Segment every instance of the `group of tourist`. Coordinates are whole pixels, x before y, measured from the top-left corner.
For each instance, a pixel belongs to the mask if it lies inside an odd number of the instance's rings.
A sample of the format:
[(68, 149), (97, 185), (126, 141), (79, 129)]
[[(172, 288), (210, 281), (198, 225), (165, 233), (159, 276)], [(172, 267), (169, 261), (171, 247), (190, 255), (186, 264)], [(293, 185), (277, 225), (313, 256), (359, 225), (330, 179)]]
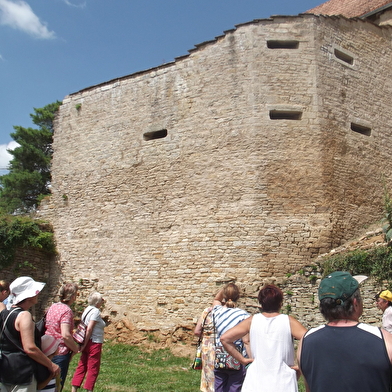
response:
[[(336, 271), (322, 279), (318, 291), (320, 311), (327, 324), (308, 330), (294, 317), (280, 313), (283, 302), (283, 294), (280, 288), (271, 284), (265, 285), (260, 291), (257, 297), (262, 311), (252, 316), (245, 311), (234, 307), (240, 293), (238, 286), (233, 283), (226, 285), (215, 297), (211, 306), (204, 310), (196, 325), (195, 334), (202, 337), (202, 368), (200, 390), (204, 392), (259, 392), (263, 391), (280, 392), (298, 392), (298, 378), (303, 376), (307, 392), (390, 392), (392, 383), (392, 292), (385, 290), (376, 295), (376, 305), (383, 313), (383, 329), (359, 322), (364, 308), (360, 292), (360, 283), (367, 277), (353, 276), (349, 272)], [(222, 367), (220, 363), (223, 349), (226, 357), (231, 357), (240, 364), (239, 369)], [(299, 340), (297, 355), (295, 357), (293, 339)]]
[[(261, 391), (286, 392), (297, 392), (297, 379), (303, 374), (307, 392), (390, 392), (392, 371), (392, 294), (388, 289), (376, 294), (376, 305), (383, 313), (383, 329), (359, 322), (364, 308), (360, 292), (360, 284), (366, 277), (356, 277), (346, 272), (338, 271), (330, 274), (321, 281), (318, 291), (320, 311), (327, 324), (308, 330), (293, 317), (282, 313), (283, 293), (279, 287), (271, 284), (265, 285), (258, 294), (261, 313), (253, 315), (235, 306), (241, 294), (239, 287), (231, 282), (217, 293), (211, 305), (204, 310), (195, 328), (195, 334), (202, 337), (202, 373), (200, 390), (207, 392), (257, 392)], [(102, 319), (100, 309), (105, 301), (98, 291), (91, 294), (81, 319), (87, 325), (86, 336), (83, 344), (79, 345), (73, 340), (74, 318), (71, 306), (77, 298), (78, 286), (72, 283), (63, 284), (59, 293), (60, 301), (52, 304), (46, 312), (44, 334), (37, 326), (28, 310), (37, 303), (39, 294), (46, 284), (27, 277), (19, 277), (10, 284), (0, 280), (0, 392), (35, 392), (40, 390), (50, 392), (62, 392), (71, 358), (79, 352), (81, 356), (71, 382), (73, 392), (77, 392), (85, 379), (84, 388), (88, 391), (93, 391), (99, 372), (105, 323)], [(293, 340), (299, 340), (296, 361)]]
[(80, 345), (73, 340), (74, 322), (74, 316), (71, 307), (78, 295), (78, 286), (73, 283), (67, 283), (62, 286), (59, 293), (60, 301), (52, 304), (47, 310), (45, 314), (43, 331), (39, 329), (28, 310), (37, 303), (39, 294), (44, 287), (45, 283), (35, 281), (30, 277), (19, 277), (10, 284), (4, 281), (0, 281), (0, 392), (34, 392), (38, 391), (59, 392), (63, 389), (71, 359), (76, 353), (82, 353), (72, 379), (72, 392), (76, 392), (85, 379), (84, 388), (88, 391), (93, 391), (99, 372), (105, 323), (101, 317), (100, 309), (105, 301), (99, 292), (92, 293), (88, 300), (89, 306), (84, 310), (81, 319), (87, 327), (84, 342)]

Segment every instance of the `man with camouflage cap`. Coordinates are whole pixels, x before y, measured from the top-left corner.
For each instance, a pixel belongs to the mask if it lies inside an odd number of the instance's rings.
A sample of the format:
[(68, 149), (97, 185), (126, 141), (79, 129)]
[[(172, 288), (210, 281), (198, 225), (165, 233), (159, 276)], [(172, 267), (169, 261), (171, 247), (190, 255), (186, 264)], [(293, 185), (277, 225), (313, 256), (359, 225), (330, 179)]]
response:
[(392, 334), (373, 326), (358, 322), (363, 310), (363, 306), (358, 283), (367, 277), (354, 277), (347, 272), (337, 271), (325, 277), (320, 284), (318, 294), (320, 302), (320, 311), (326, 320), (326, 324), (309, 330), (300, 341), (298, 352), (298, 360), (308, 388), (312, 392), (390, 392), (390, 387), (392, 372)]

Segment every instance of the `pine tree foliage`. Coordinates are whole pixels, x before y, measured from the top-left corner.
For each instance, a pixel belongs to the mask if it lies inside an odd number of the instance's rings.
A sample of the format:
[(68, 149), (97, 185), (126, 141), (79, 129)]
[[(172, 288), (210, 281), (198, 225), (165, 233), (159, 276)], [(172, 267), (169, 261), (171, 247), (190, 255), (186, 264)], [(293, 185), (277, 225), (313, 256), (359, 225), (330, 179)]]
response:
[(0, 209), (5, 212), (10, 213), (25, 213), (34, 210), (38, 205), (40, 200), (46, 195), (50, 194), (49, 186), (51, 179), (50, 167), (53, 150), (52, 151), (53, 133), (53, 123), (56, 112), (61, 104), (61, 102), (57, 101), (42, 108), (34, 108), (34, 114), (30, 114), (32, 121), (38, 128), (26, 128), (19, 126), (14, 126), (15, 133), (11, 133), (11, 137), (20, 145), (13, 150), (8, 151), (13, 156), (9, 166), (9, 173), (0, 177)]

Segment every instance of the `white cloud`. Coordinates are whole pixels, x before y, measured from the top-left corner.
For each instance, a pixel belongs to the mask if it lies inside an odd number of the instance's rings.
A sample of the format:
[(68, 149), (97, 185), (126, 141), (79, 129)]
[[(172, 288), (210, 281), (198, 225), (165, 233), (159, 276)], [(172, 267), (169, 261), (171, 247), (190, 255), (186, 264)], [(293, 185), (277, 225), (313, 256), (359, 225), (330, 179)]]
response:
[(3, 169), (7, 167), (9, 163), (9, 162), (12, 158), (11, 154), (6, 150), (8, 149), (12, 150), (20, 145), (14, 141), (9, 142), (11, 143), (5, 144), (1, 144), (0, 147), (0, 169)]
[(15, 0), (0, 0), (0, 24), (9, 26), (15, 29), (21, 30), (37, 38), (49, 39), (55, 37), (55, 33), (47, 28), (34, 13), (29, 5), (25, 1)]
[(76, 4), (68, 0), (63, 0), (65, 4), (73, 7), (81, 8), (85, 8), (86, 6), (86, 1), (81, 2), (80, 4)]

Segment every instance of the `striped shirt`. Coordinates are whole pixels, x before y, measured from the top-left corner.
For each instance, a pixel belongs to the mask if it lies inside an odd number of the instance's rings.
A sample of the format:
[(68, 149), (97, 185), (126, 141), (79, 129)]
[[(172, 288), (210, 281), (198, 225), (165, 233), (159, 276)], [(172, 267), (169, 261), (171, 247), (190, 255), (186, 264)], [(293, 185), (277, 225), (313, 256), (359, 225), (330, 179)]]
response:
[(37, 392), (43, 391), (48, 392), (55, 392), (56, 390), (56, 379), (54, 378), (55, 379), (51, 379), (47, 385), (43, 388), (41, 390), (37, 390)]
[[(228, 308), (221, 305), (216, 305), (213, 309), (213, 316), (216, 332), (216, 345), (222, 345), (220, 341), (220, 337), (228, 330), (232, 328), (242, 321), (251, 316), (247, 312), (241, 309), (237, 308)], [(242, 340), (240, 339), (234, 342), (238, 346), (242, 346)]]

